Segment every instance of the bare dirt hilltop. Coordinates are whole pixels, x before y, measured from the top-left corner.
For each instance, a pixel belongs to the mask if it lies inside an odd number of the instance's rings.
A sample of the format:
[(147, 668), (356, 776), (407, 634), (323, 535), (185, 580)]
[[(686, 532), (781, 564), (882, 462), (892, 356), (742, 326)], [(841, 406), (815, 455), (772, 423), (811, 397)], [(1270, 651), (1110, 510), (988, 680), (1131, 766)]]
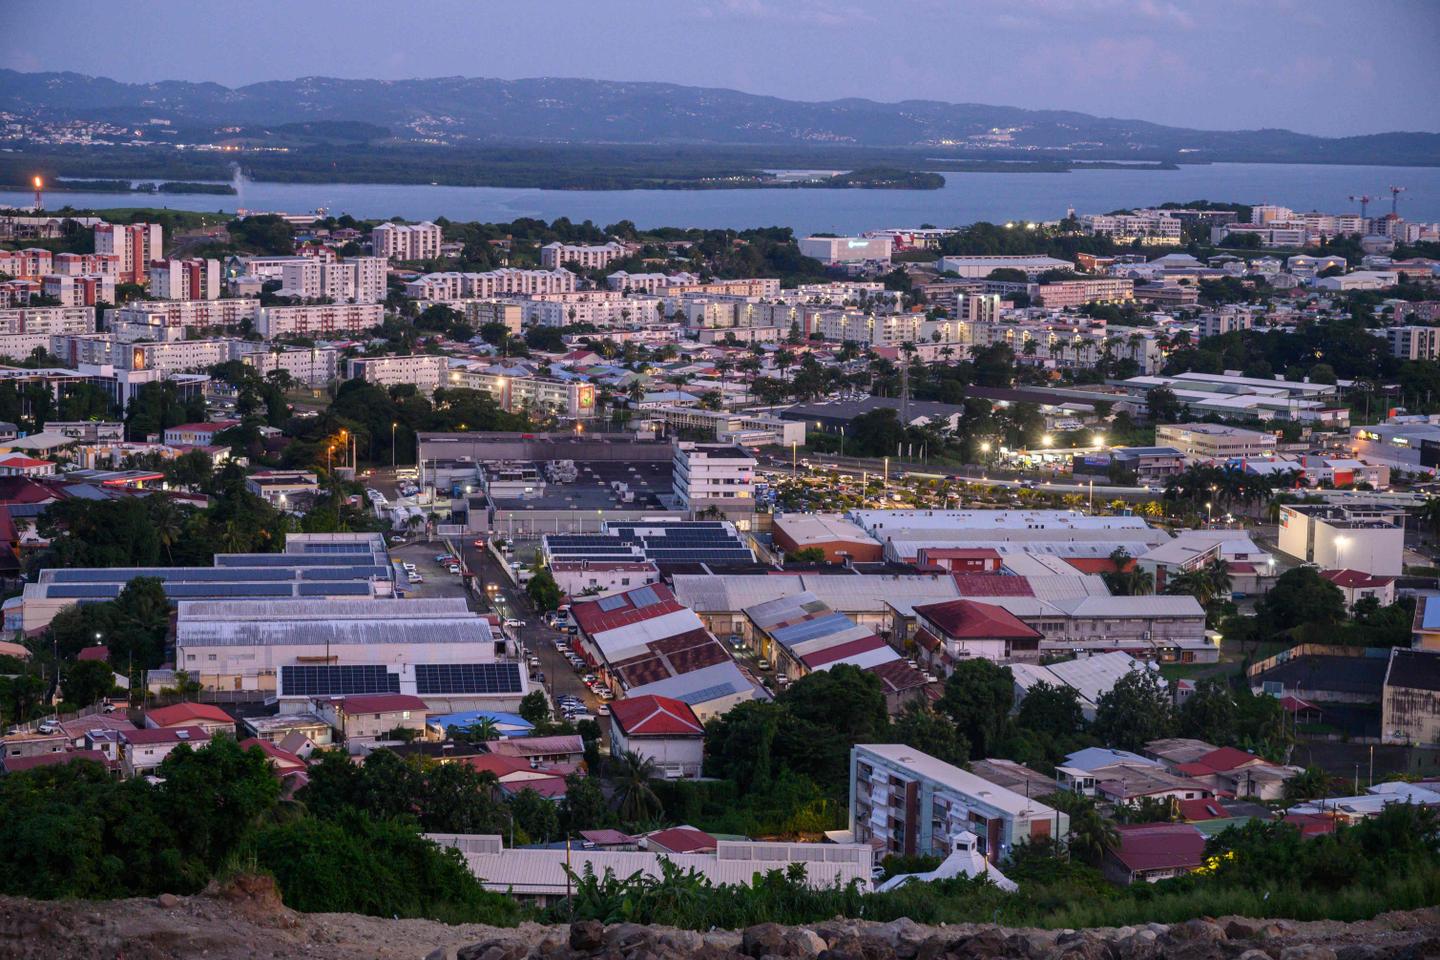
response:
[(281, 906), (268, 880), (244, 879), (201, 896), (101, 902), (46, 902), (0, 897), (0, 958), (123, 960), (302, 958), (327, 960), (766, 960), (771, 957), (810, 960), (1157, 960), (1440, 960), (1440, 908), (1387, 914), (1363, 923), (1273, 921), (1229, 918), (1078, 931), (1019, 930), (985, 926), (926, 927), (903, 920), (885, 924), (837, 919), (799, 928), (764, 924), (741, 931), (695, 932), (627, 924), (578, 923), (567, 927), (529, 924), (513, 929), (337, 914), (300, 914)]

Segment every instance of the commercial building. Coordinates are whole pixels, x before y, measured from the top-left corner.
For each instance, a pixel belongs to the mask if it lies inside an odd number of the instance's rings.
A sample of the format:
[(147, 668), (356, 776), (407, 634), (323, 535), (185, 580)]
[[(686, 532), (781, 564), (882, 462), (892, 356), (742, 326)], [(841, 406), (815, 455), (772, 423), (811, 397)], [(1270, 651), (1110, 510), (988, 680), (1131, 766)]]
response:
[(604, 270), (611, 262), (624, 258), (630, 252), (624, 244), (614, 241), (599, 245), (589, 244), (566, 244), (556, 241), (540, 247), (541, 266), (548, 270), (556, 270), (574, 263), (584, 270)]
[(879, 562), (883, 560), (883, 548), (878, 540), (839, 514), (777, 514), (773, 520), (772, 537), (775, 547), (792, 557), (801, 550), (818, 549), (824, 554), (824, 562), (832, 564)]
[(828, 265), (833, 264), (876, 262), (890, 263), (893, 250), (893, 241), (888, 237), (826, 237), (810, 236), (798, 241), (801, 255), (816, 259)]
[(448, 360), (445, 356), (422, 354), (392, 356), (358, 357), (347, 360), (347, 379), (358, 379), (384, 387), (403, 384), (414, 385), (422, 396), (431, 396), (439, 386), (447, 385)]
[(379, 303), (360, 304), (356, 303), (295, 306), (273, 306), (261, 308), (255, 330), (266, 339), (289, 337), (325, 337), (340, 333), (354, 333), (378, 327), (384, 322), (384, 306)]
[[(574, 873), (628, 877), (638, 875), (658, 880), (671, 868), (698, 874), (714, 885), (749, 886), (773, 871), (787, 872), (798, 867), (805, 886), (817, 890), (849, 887), (853, 883), (866, 892), (871, 888), (875, 852), (866, 843), (791, 843), (768, 841), (709, 840), (713, 850), (677, 853), (648, 838), (620, 837), (625, 849), (573, 845), (559, 848), (508, 848), (500, 835), (426, 834), (435, 843), (458, 850), (466, 864), (485, 889), (543, 906), (557, 903), (573, 894)], [(692, 829), (674, 828), (665, 834), (702, 834)]]
[(678, 602), (667, 587), (657, 583), (596, 600), (573, 603), (570, 613), (579, 630), (578, 647), (600, 677), (619, 697), (636, 697), (652, 694), (686, 702), (701, 721), (724, 713), (739, 702), (768, 696), (752, 677), (743, 672), (723, 646), (704, 627), (695, 613)]
[(436, 713), (486, 708), (512, 711), (529, 688), (519, 662), (500, 658), (505, 642), (494, 637), (487, 620), (469, 611), (463, 598), (394, 600), (182, 601), (178, 606), (176, 626), (176, 665), (208, 689), (241, 691), (280, 699), (282, 712), (311, 710), (334, 697), (374, 693), (406, 694), (421, 697)]
[(123, 283), (145, 283), (148, 279), (148, 266), (151, 261), (161, 259), (163, 252), (163, 230), (160, 224), (138, 223), (123, 225), (100, 223), (95, 226), (93, 234), (95, 253), (105, 255), (115, 255), (118, 259), (117, 281)]
[(374, 255), (388, 260), (413, 261), (439, 258), (442, 238), (442, 228), (431, 222), (427, 221), (416, 224), (383, 223), (376, 226), (371, 232), (371, 247)]
[(220, 261), (215, 259), (180, 259), (151, 260), (148, 269), (150, 296), (158, 299), (173, 300), (214, 300), (220, 297), (221, 276)]
[(1005, 255), (980, 255), (976, 256), (946, 256), (939, 259), (935, 268), (942, 273), (954, 273), (963, 278), (985, 279), (996, 269), (1018, 270), (1033, 278), (1043, 273), (1056, 270), (1073, 270), (1076, 265), (1072, 262), (1042, 255), (1009, 256)]
[(888, 855), (946, 857), (960, 831), (972, 832), (979, 840), (979, 851), (991, 864), (1007, 860), (1017, 844), (1051, 839), (1062, 840), (1069, 834), (1069, 815), (903, 744), (856, 744), (851, 751), (849, 828), (856, 842), (870, 843)]
[(921, 547), (992, 547), (1002, 552), (1035, 552), (1062, 556), (1104, 556), (1121, 544), (1134, 556), (1170, 538), (1166, 532), (1150, 527), (1143, 518), (1119, 516), (1100, 517), (1067, 510), (996, 510), (865, 509), (852, 511), (850, 518), (884, 545), (888, 561), (913, 564)]
[(1177, 449), (1187, 457), (1196, 460), (1228, 460), (1272, 457), (1276, 450), (1276, 437), (1274, 433), (1254, 430), (1220, 424), (1200, 423), (1156, 424), (1156, 443)]
[(1351, 569), (1378, 576), (1399, 576), (1403, 571), (1404, 531), (1404, 510), (1382, 504), (1347, 503), (1320, 505), (1286, 504), (1280, 505), (1278, 546), (1281, 551), (1304, 562), (1313, 563), (1325, 569)]
[(684, 510), (693, 515), (715, 508), (724, 511), (754, 511), (754, 473), (758, 460), (736, 444), (681, 442), (675, 444), (673, 481), (674, 493)]
[(765, 414), (740, 411), (715, 411), (694, 407), (663, 406), (646, 410), (646, 416), (664, 425), (667, 431), (678, 433), (691, 432), (705, 434), (715, 441), (735, 443), (744, 446), (790, 445), (805, 443), (806, 427), (805, 422), (788, 420)]

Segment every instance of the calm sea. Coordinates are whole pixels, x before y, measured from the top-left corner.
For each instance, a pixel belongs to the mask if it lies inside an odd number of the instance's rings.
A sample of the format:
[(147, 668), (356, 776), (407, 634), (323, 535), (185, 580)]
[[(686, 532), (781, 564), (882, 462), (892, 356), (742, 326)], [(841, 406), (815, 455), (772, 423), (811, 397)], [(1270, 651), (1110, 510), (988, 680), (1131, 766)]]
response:
[[(256, 210), (298, 213), (319, 209), (366, 218), (424, 219), (445, 216), (455, 220), (507, 221), (522, 217), (588, 219), (602, 225), (628, 218), (640, 226), (717, 227), (790, 226), (801, 234), (821, 231), (848, 233), (869, 229), (921, 225), (951, 226), (981, 220), (1056, 219), (1071, 207), (1081, 214), (1174, 201), (1206, 200), (1282, 204), (1298, 210), (1357, 211), (1351, 195), (1367, 194), (1380, 198), (1370, 203), (1371, 214), (1389, 211), (1389, 185), (1404, 186), (1399, 211), (1409, 221), (1440, 221), (1440, 168), (1311, 165), (1213, 164), (1189, 166), (1173, 171), (1111, 169), (1053, 173), (949, 173), (944, 188), (933, 191), (835, 190), (816, 189), (568, 191), (510, 188), (369, 184), (287, 184), (243, 182), (239, 196), (50, 193), (46, 206), (104, 207), (157, 205), (189, 210)], [(33, 199), (26, 193), (0, 192), (0, 204), (28, 205)]]

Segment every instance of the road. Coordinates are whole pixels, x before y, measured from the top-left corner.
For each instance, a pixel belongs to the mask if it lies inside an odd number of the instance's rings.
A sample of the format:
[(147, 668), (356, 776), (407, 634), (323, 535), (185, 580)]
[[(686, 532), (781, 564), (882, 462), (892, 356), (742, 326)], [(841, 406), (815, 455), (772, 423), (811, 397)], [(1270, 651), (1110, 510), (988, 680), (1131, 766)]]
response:
[[(555, 648), (554, 641), (561, 634), (544, 625), (525, 592), (514, 586), (489, 550), (475, 547), (472, 537), (463, 540), (463, 555), (466, 565), (484, 588), (493, 583), (499, 588), (492, 592), (496, 611), (504, 618), (513, 617), (524, 621), (526, 626), (519, 630), (519, 639), (526, 650), (526, 656), (538, 655), (545, 678), (544, 686), (552, 701), (558, 695), (580, 696), (593, 714), (601, 702), (584, 684), (579, 675)], [(603, 734), (607, 725), (601, 723)]]

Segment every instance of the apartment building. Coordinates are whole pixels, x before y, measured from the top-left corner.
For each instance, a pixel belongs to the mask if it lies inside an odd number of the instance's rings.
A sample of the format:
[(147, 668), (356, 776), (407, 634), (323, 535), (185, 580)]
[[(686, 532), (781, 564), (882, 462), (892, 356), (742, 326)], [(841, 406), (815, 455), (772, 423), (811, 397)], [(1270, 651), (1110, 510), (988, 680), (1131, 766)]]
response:
[(595, 388), (593, 384), (547, 377), (518, 377), (481, 371), (453, 370), (448, 373), (448, 386), (489, 392), (506, 412), (516, 412), (528, 409), (548, 412), (565, 419), (587, 419), (596, 416)]
[(134, 301), (122, 307), (105, 311), (104, 321), (106, 330), (125, 340), (152, 339), (183, 339), (187, 328), (228, 328), (258, 323), (260, 308), (259, 300), (254, 298), (205, 300)]
[(95, 329), (95, 311), (82, 306), (57, 307), (20, 307), (0, 309), (0, 336), (12, 336), (24, 334), (43, 335), (82, 333), (93, 333)]
[(615, 241), (600, 245), (552, 243), (540, 247), (541, 266), (548, 270), (556, 270), (573, 263), (585, 270), (604, 270), (611, 262), (625, 258), (629, 251), (625, 245)]
[(1182, 240), (1182, 222), (1163, 211), (1146, 211), (1132, 215), (1091, 215), (1080, 218), (1082, 227), (1089, 234), (1108, 237), (1120, 244), (1130, 244), (1138, 241), (1143, 245), (1176, 245)]
[(39, 279), (54, 272), (54, 256), (50, 250), (42, 248), (28, 248), (20, 250), (0, 250), (0, 274), (4, 274), (15, 280)]
[(1206, 460), (1256, 459), (1275, 456), (1276, 438), (1273, 433), (1211, 423), (1156, 424), (1156, 444), (1162, 446), (1174, 447), (1190, 459)]
[(350, 359), (347, 363), (347, 379), (358, 379), (384, 387), (405, 384), (413, 384), (421, 394), (428, 397), (440, 386), (446, 384), (447, 357), (435, 355), (404, 355), (400, 356), (358, 357)]
[(1069, 815), (904, 744), (856, 744), (850, 753), (849, 826), (856, 842), (874, 844), (888, 854), (944, 857), (951, 853), (960, 834), (968, 832), (978, 838), (978, 851), (993, 864), (1007, 860), (1017, 844), (1067, 837), (1069, 829)]
[(998, 323), (1001, 315), (1001, 297), (997, 294), (971, 293), (956, 295), (955, 313), (956, 317), (967, 324), (990, 323)]
[(673, 286), (699, 283), (699, 279), (696, 275), (685, 273), (668, 274), (662, 273), (629, 273), (625, 271), (616, 271), (606, 276), (606, 286), (613, 291), (652, 294)]
[(419, 301), (416, 308), (422, 312), (431, 306), (441, 304), (462, 314), (466, 322), (477, 329), (491, 323), (502, 323), (512, 335), (519, 335), (523, 329), (524, 317), (524, 308), (518, 301), (495, 299), (468, 299), (445, 301)]
[(55, 274), (44, 277), (41, 290), (45, 296), (56, 299), (62, 307), (92, 307), (100, 303), (113, 304), (115, 300), (115, 277), (111, 275), (98, 275), (78, 276)]
[(221, 274), (219, 261), (214, 259), (178, 259), (152, 260), (149, 265), (149, 292), (152, 297), (170, 300), (214, 300), (220, 297)]
[[(56, 254), (53, 259), (53, 273), (72, 276), (104, 275), (114, 277), (119, 273), (119, 257), (114, 254), (82, 254), (69, 252)], [(0, 272), (6, 272), (3, 259), (7, 252), (0, 250)]]
[(672, 284), (666, 291), (667, 295), (683, 295), (757, 297), (773, 298), (780, 294), (781, 287), (779, 278), (753, 278), (743, 279), (713, 280), (706, 282)]
[(329, 299), (336, 302), (363, 303), (376, 303), (385, 300), (388, 263), (384, 257), (352, 257), (336, 263), (308, 257), (297, 257), (283, 265), (281, 275), (282, 285), (278, 295), (309, 300)]
[(246, 342), (248, 346), (258, 348), (240, 355), (239, 359), (263, 377), (277, 371), (283, 371), (296, 381), (310, 387), (324, 387), (338, 379), (340, 351), (334, 348), (306, 347), (288, 347), (281, 349), (271, 345), (253, 344)]
[(1227, 333), (1253, 329), (1254, 317), (1251, 313), (1237, 310), (1222, 310), (1217, 312), (1205, 313), (1195, 319), (1197, 338), (1219, 336)]
[(114, 255), (118, 258), (117, 281), (123, 283), (146, 283), (149, 277), (148, 264), (163, 257), (163, 230), (160, 224), (139, 223), (124, 225), (101, 223), (94, 227), (94, 248), (96, 253)]
[(533, 299), (521, 301), (526, 320), (538, 326), (563, 327), (573, 324), (591, 324), (601, 327), (628, 325), (633, 322), (649, 324), (665, 318), (662, 301), (656, 297), (633, 296), (616, 299), (569, 299), (561, 301)]
[(888, 263), (891, 259), (894, 245), (891, 237), (823, 237), (811, 236), (799, 240), (800, 253), (804, 256), (811, 257), (826, 264), (861, 263), (875, 261)]
[(338, 260), (336, 253), (328, 247), (308, 248), (303, 255), (288, 255), (233, 257), (228, 260), (225, 268), (227, 273), (257, 278), (264, 281), (275, 281), (282, 280), (286, 266), (300, 260), (316, 260), (324, 263)]
[(382, 223), (373, 229), (371, 235), (371, 246), (374, 256), (388, 260), (411, 261), (439, 258), (442, 239), (442, 229), (430, 221), (415, 224)]
[(449, 272), (426, 274), (406, 284), (404, 294), (412, 299), (450, 301), (474, 298), (482, 299), (500, 296), (529, 295), (543, 293), (571, 292), (576, 289), (576, 276), (566, 270), (528, 270), (516, 268), (504, 268), (480, 273)]
[(340, 333), (352, 333), (371, 329), (382, 325), (384, 317), (383, 303), (366, 304), (336, 304), (297, 306), (276, 306), (261, 308), (255, 328), (263, 338), (270, 339), (291, 336), (322, 337)]
[(1033, 302), (1051, 309), (1076, 307), (1090, 303), (1130, 302), (1134, 300), (1134, 280), (1127, 278), (1099, 278), (1095, 279), (1068, 280), (1039, 284), (1032, 295)]
[(952, 344), (956, 350), (971, 344), (970, 325), (962, 321), (940, 320), (929, 320), (922, 314), (891, 314), (873, 315), (856, 311), (823, 311), (811, 315), (801, 329), (807, 334), (819, 333), (823, 339), (835, 342), (853, 341), (862, 345), (889, 346), (929, 343)]
[(675, 448), (672, 479), (674, 493), (685, 510), (693, 515), (712, 507), (753, 510), (754, 496), (754, 472), (757, 465), (756, 458), (736, 444), (679, 442)]
[(1406, 360), (1434, 360), (1440, 357), (1440, 327), (1404, 325), (1386, 328), (1373, 333), (1385, 337), (1393, 356)]
[(1262, 247), (1302, 247), (1311, 243), (1311, 236), (1303, 223), (1293, 223), (1285, 221), (1268, 221), (1264, 224), (1229, 224), (1211, 228), (1211, 241), (1218, 244), (1235, 235), (1258, 235)]

